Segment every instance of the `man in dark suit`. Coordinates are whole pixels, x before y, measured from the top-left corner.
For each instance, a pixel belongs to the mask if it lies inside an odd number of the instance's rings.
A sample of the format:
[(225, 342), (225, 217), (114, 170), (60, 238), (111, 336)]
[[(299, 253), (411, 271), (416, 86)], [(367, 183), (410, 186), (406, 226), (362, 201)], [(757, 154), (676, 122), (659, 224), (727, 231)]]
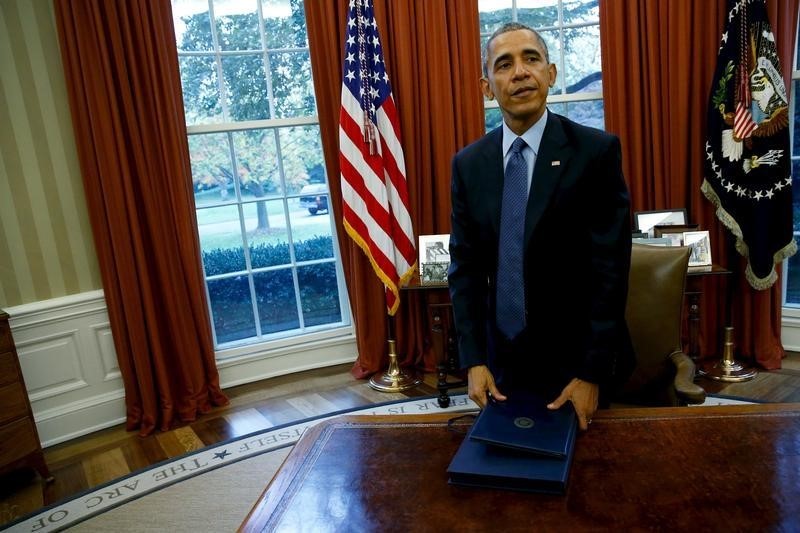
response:
[[(515, 22), (498, 29), (484, 47), (482, 90), (489, 99), (497, 99), (505, 124), (460, 151), (453, 159), (449, 286), (456, 322), (461, 365), (468, 370), (469, 396), (482, 407), (489, 396), (502, 402), (504, 393), (519, 387), (536, 390), (553, 399), (549, 407), (556, 410), (567, 401), (573, 402), (581, 428), (587, 429), (602, 394), (629, 375), (635, 362), (624, 318), (631, 249), (629, 197), (621, 168), (621, 150), (618, 138), (547, 111), (545, 98), (556, 79), (556, 66), (549, 61), (546, 45), (536, 31)], [(518, 196), (504, 187), (512, 160), (517, 175), (527, 174), (528, 195), (522, 190), (521, 208), (514, 215), (510, 206)], [(508, 251), (509, 226), (519, 218), (519, 251)], [(509, 291), (508, 280), (520, 280)], [(506, 321), (520, 325), (509, 328)]]

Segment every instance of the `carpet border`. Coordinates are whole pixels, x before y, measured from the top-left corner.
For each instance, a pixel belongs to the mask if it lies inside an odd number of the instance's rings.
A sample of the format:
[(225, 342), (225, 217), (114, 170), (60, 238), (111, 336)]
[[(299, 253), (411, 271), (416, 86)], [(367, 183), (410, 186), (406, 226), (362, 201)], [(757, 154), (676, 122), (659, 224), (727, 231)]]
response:
[[(159, 462), (96, 486), (86, 489), (19, 518), (0, 527), (0, 531), (9, 531), (13, 527), (40, 517), (46, 517), (48, 513), (54, 509), (66, 506), (93, 493), (100, 493), (108, 487), (124, 485), (125, 481), (160, 469), (169, 464), (179, 464), (186, 459), (198, 455), (261, 435), (276, 432), (297, 426), (304, 426), (327, 419), (360, 411), (369, 411), (399, 404), (436, 401), (439, 395), (427, 395), (387, 401), (333, 411), (255, 431), (176, 456)], [(57, 533), (101, 514), (178, 483), (232, 464), (296, 444), (302, 433), (296, 439), (271, 446), (266, 446), (258, 450), (187, 475), (181, 476), (144, 490), (138, 493), (77, 517), (69, 522), (50, 527), (46, 525), (29, 530), (38, 532)], [(477, 406), (464, 394), (450, 395), (451, 403), (447, 408), (441, 408), (436, 403), (439, 412), (459, 412), (477, 410)]]

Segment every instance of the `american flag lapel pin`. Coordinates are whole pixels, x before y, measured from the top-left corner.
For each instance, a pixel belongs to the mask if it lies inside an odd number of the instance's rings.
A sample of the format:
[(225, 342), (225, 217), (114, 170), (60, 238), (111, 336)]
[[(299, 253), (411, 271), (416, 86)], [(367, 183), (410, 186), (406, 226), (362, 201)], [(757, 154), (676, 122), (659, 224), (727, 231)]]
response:
[(551, 161), (551, 166), (556, 167), (556, 166), (560, 166), (561, 163), (560, 160), (554, 160), (556, 161)]

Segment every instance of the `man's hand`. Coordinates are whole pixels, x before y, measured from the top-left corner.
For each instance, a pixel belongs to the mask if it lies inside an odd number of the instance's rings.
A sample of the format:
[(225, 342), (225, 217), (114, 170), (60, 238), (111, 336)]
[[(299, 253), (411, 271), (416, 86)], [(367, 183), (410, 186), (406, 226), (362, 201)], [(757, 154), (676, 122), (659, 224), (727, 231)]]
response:
[[(572, 402), (578, 418), (580, 430), (587, 430), (597, 409), (599, 392), (599, 386), (595, 384), (574, 378), (570, 382), (563, 390), (559, 397), (547, 406), (549, 409), (554, 410), (559, 408), (568, 400)], [(470, 395), (472, 389), (470, 384)]]
[(487, 392), (495, 399), (500, 401), (504, 401), (508, 398), (498, 390), (495, 384), (494, 377), (486, 365), (478, 365), (468, 368), (468, 390), (469, 396), (482, 410), (487, 402)]

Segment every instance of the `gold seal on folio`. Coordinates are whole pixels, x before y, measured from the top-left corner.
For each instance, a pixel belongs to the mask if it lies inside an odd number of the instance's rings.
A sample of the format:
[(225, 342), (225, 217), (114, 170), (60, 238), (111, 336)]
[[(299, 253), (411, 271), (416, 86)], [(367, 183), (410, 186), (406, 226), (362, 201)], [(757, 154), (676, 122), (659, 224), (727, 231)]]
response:
[(534, 427), (534, 422), (531, 418), (525, 417), (518, 417), (514, 419), (514, 425), (519, 428), (524, 429), (528, 429)]

